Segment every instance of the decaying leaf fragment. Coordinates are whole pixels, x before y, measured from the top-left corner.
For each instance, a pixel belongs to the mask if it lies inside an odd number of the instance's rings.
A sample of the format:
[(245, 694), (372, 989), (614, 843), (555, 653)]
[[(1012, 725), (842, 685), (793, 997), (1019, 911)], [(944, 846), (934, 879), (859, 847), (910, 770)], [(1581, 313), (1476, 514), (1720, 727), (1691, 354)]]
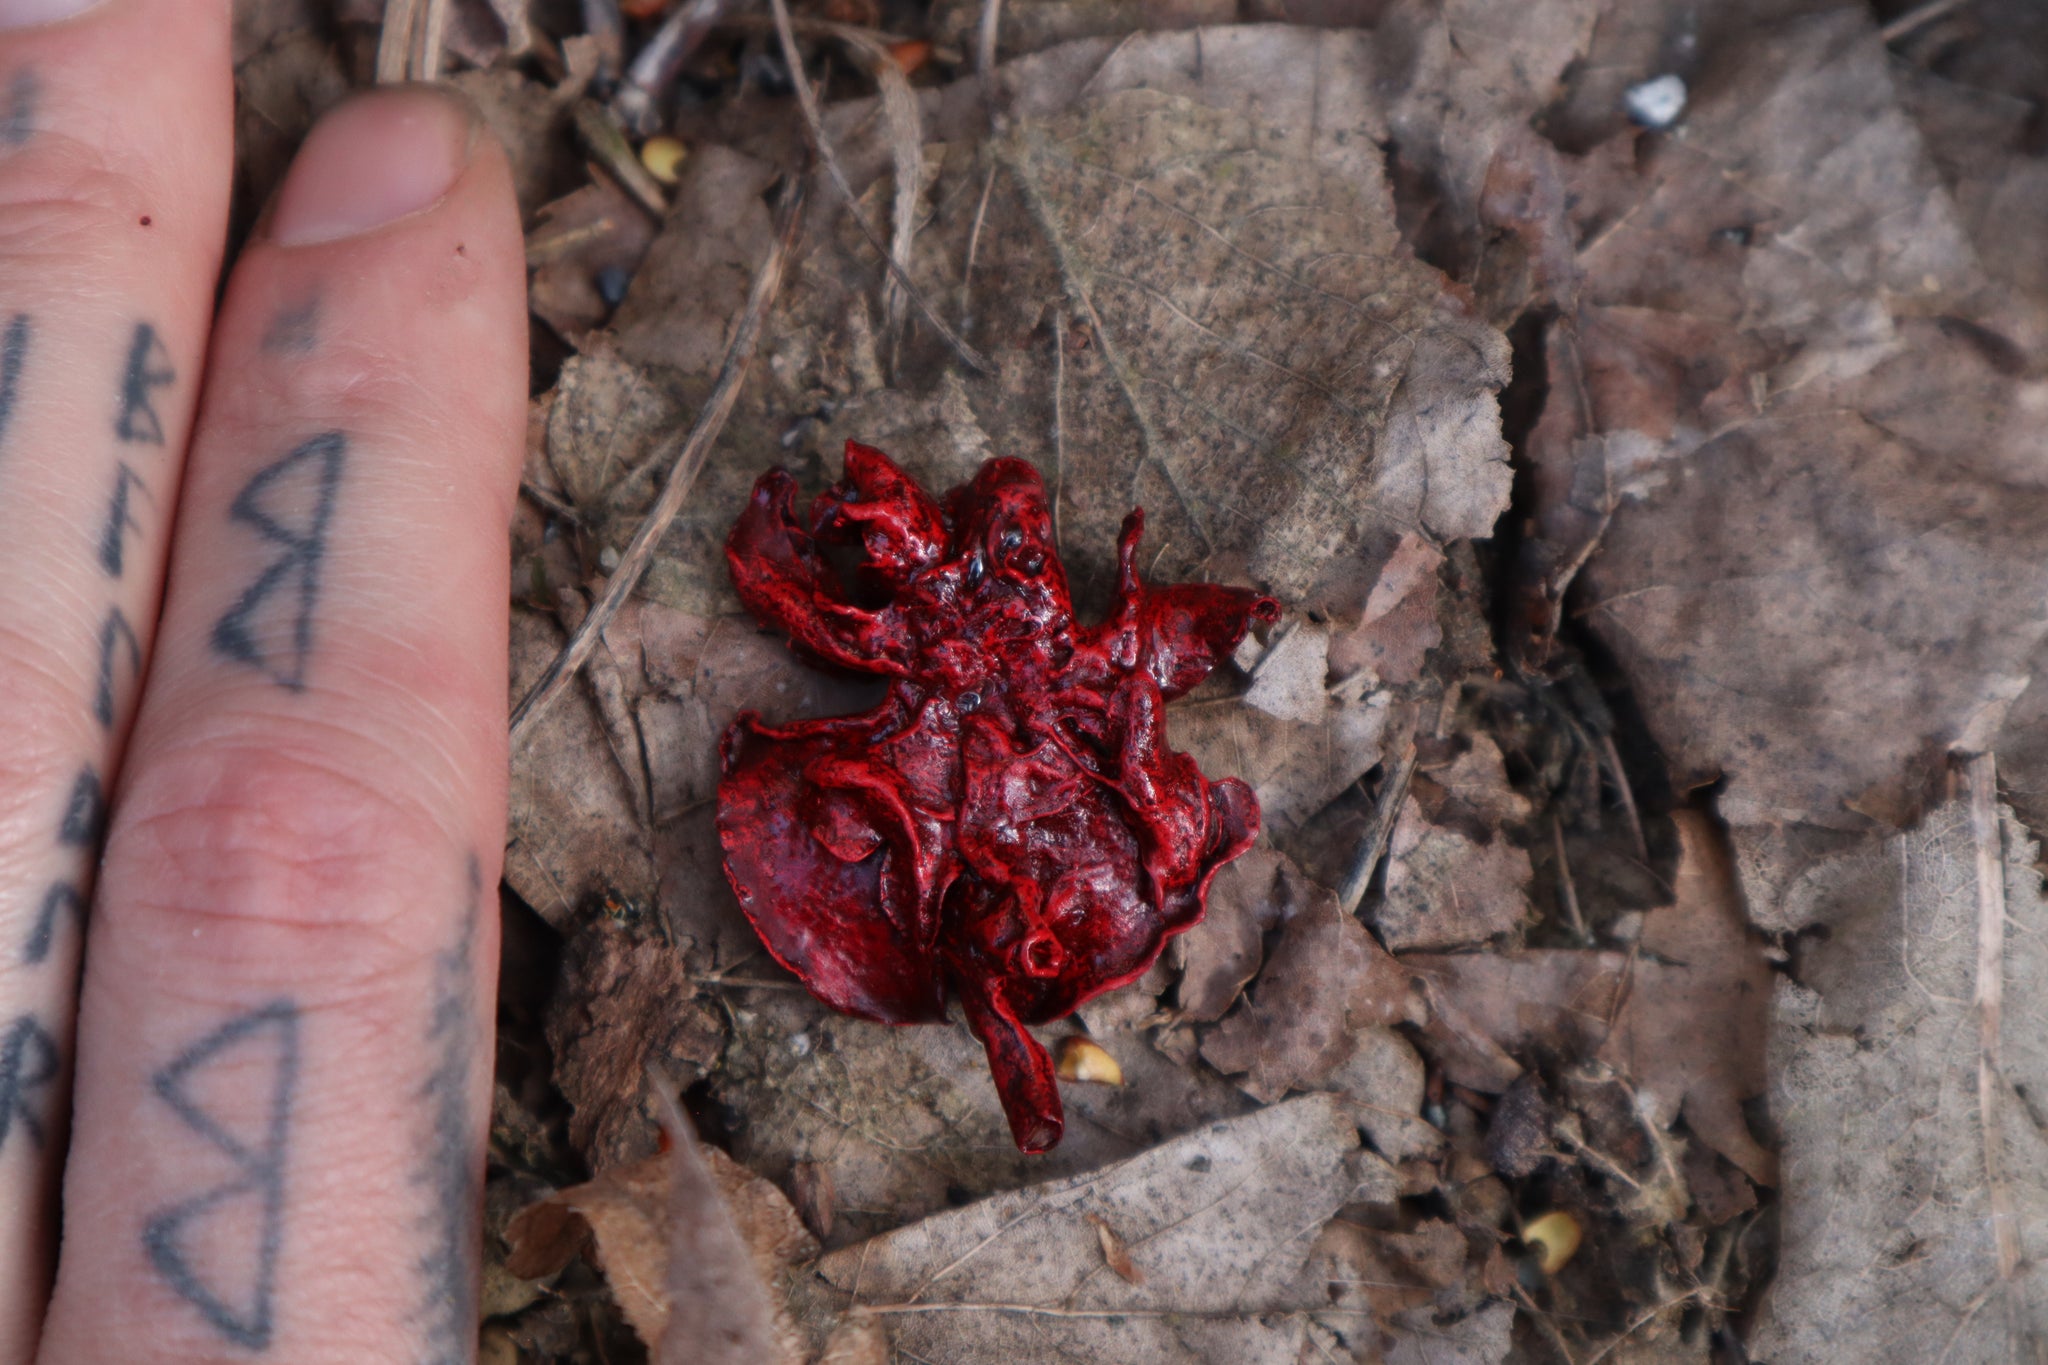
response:
[(1614, 518), (1582, 575), (1585, 619), (1617, 655), (1654, 736), (1685, 784), (1726, 778), (1719, 809), (1735, 825), (1798, 820), (1846, 829), (1911, 823), (1950, 746), (1982, 747), (2026, 683), (2032, 654), (2048, 632), (2048, 493), (2041, 484), (2041, 423), (2025, 417), (2041, 404), (2039, 311), (2021, 314), (1991, 281), (1906, 109), (1869, 13), (1840, 6), (1735, 44), (1696, 84), (1683, 135), (1631, 150), (1635, 133), (1563, 164), (1579, 278), (1575, 318), (1552, 336), (1552, 380), (1581, 397), (1548, 408), (1530, 449), (1543, 495), (1538, 521), (1566, 555), (1609, 509)]
[(1529, 856), (1507, 838), (1501, 823), (1526, 818), (1529, 804), (1509, 787), (1500, 751), (1491, 739), (1480, 734), (1467, 752), (1446, 768), (1415, 778), (1389, 842), (1384, 897), (1373, 913), (1374, 926), (1390, 950), (1440, 949), (1478, 943), (1515, 929), (1531, 913), (1526, 891), (1532, 872)]
[(1751, 940), (1742, 898), (1721, 833), (1704, 814), (1683, 810), (1673, 815), (1682, 842), (1672, 905), (1651, 911), (1645, 918), (1625, 1004), (1599, 1055), (1636, 1084), (1645, 1119), (1663, 1129), (1682, 1113), (1691, 1132), (1762, 1185), (1776, 1184), (1776, 1159), (1752, 1137), (1741, 1106), (1764, 1093), (1764, 1043), (1773, 979), (1757, 944)]
[(790, 1266), (815, 1254), (818, 1246), (780, 1190), (696, 1139), (680, 1109), (670, 1106), (667, 1131), (676, 1136), (672, 1149), (603, 1173), (588, 1183), (558, 1192), (515, 1216), (507, 1228), (509, 1272), (530, 1279), (553, 1275), (586, 1248), (600, 1264), (627, 1319), (664, 1365), (796, 1365), (802, 1358), (793, 1330), (769, 1293)]
[(1772, 1023), (1770, 1103), (1783, 1143), (1783, 1239), (1780, 1269), (1752, 1349), (1773, 1360), (1936, 1359), (1978, 1365), (2040, 1359), (2048, 1349), (2048, 1140), (2037, 1098), (2048, 1093), (2048, 1037), (2039, 1010), (2048, 993), (2048, 919), (2034, 841), (1985, 791), (1977, 829), (1966, 797), (1939, 806), (1920, 828), (1886, 840), (1808, 841), (1804, 852), (1759, 832), (1742, 836), (1746, 868), (1762, 868), (1760, 914), (1769, 922), (1808, 931), (1794, 965), (1802, 984), (1781, 987)]
[(1775, 1161), (1749, 1132), (1742, 1106), (1763, 1092), (1763, 1044), (1772, 977), (1749, 933), (1740, 892), (1719, 833), (1705, 815), (1680, 811), (1674, 816), (1682, 843), (1673, 904), (1648, 913), (1636, 952), (1553, 950), (1456, 955), (1406, 954), (1399, 960), (1421, 979), (1430, 1010), (1422, 1038), (1451, 1080), (1478, 1090), (1503, 1093), (1523, 1074), (1523, 1059), (1535, 1053), (1603, 1061), (1634, 1090), (1640, 1119), (1663, 1131), (1682, 1115), (1693, 1134), (1761, 1184), (1775, 1183)]
[[(1327, 1343), (1356, 1320), (1333, 1326), (1315, 1317), (1326, 1296), (1296, 1281), (1319, 1227), (1355, 1196), (1368, 1155), (1358, 1152), (1356, 1130), (1329, 1096), (1307, 1096), (1199, 1130), (1105, 1169), (997, 1196), (832, 1253), (818, 1263), (814, 1287), (822, 1312), (881, 1318), (900, 1352), (937, 1360), (1116, 1360), (1171, 1365), (1294, 1365), (1311, 1339)], [(1129, 1259), (1129, 1277), (1107, 1263), (1095, 1218), (1111, 1227)]]
[(1374, 1026), (1419, 1021), (1422, 1011), (1406, 970), (1377, 943), (1358, 920), (1341, 909), (1334, 894), (1296, 875), (1288, 882), (1296, 898), (1279, 943), (1239, 1008), (1206, 1034), (1202, 1056), (1224, 1074), (1241, 1075), (1239, 1085), (1256, 1098), (1268, 1103), (1295, 1089), (1307, 1089), (1322, 1083), (1355, 1050), (1357, 1033)]

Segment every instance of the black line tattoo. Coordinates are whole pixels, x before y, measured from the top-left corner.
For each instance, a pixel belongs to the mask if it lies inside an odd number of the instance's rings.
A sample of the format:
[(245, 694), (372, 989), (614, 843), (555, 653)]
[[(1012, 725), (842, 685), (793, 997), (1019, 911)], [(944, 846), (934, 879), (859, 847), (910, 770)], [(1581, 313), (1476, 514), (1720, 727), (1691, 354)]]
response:
[[(214, 627), (211, 638), (215, 651), (230, 659), (260, 669), (280, 686), (302, 691), (313, 640), (313, 618), (331, 518), (348, 442), (340, 431), (328, 431), (309, 438), (277, 461), (254, 474), (229, 509), (231, 519), (251, 526), (265, 539), (284, 549)], [(292, 614), (288, 643), (265, 650), (252, 629), (260, 609), (289, 583), (296, 587), (276, 609)], [(301, 506), (296, 518), (277, 505), (296, 492)]]
[(126, 534), (130, 531), (140, 533), (142, 529), (130, 510), (130, 490), (139, 490), (146, 499), (150, 496), (147, 485), (131, 466), (124, 462), (117, 464), (116, 485), (101, 536), (99, 555), (101, 566), (112, 577), (119, 579), (124, 571), (124, 555)]
[(418, 1093), (429, 1114), (424, 1156), (412, 1179), (425, 1193), (428, 1249), (419, 1262), (423, 1302), (424, 1365), (467, 1365), (473, 1358), (481, 1277), (482, 1136), (472, 1118), (468, 1092), (477, 1042), (475, 947), (483, 893), (478, 859), (472, 854), (468, 864), (468, 903), (456, 942), (435, 957), (432, 1008), (426, 1041), (434, 1063)]
[(14, 74), (8, 83), (4, 114), (0, 114), (0, 145), (19, 147), (28, 142), (35, 132), (41, 93), (41, 81), (32, 68), (22, 68)]
[(98, 844), (103, 830), (105, 815), (104, 793), (99, 775), (89, 766), (80, 770), (68, 797), (57, 840), (65, 847), (92, 848)]
[(153, 390), (175, 383), (176, 376), (164, 347), (152, 324), (144, 322), (137, 325), (128, 356), (122, 384), (121, 409), (116, 424), (116, 435), (125, 442), (163, 445), (165, 436), (161, 420), (153, 406)]
[(5, 329), (4, 339), (0, 339), (0, 436), (4, 436), (16, 407), (20, 379), (30, 342), (32, 326), (30, 315), (18, 312), (10, 318)]
[(137, 636), (121, 609), (116, 606), (111, 608), (100, 632), (100, 655), (94, 714), (103, 729), (112, 730), (116, 719), (116, 687), (117, 658), (124, 654), (128, 661), (130, 677), (139, 677), (142, 666), (142, 654)]
[[(228, 1158), (235, 1172), (218, 1185), (155, 1213), (145, 1224), (141, 1238), (150, 1263), (175, 1294), (192, 1305), (211, 1326), (233, 1343), (253, 1351), (267, 1349), (274, 1332), (274, 1298), (283, 1231), (287, 1145), (298, 1071), (298, 1006), (280, 999), (237, 1016), (195, 1042), (151, 1078), (155, 1092), (191, 1131)], [(227, 1055), (245, 1059), (251, 1049), (269, 1048), (274, 1059), (268, 1109), (261, 1132), (237, 1134), (187, 1089), (187, 1080)], [(255, 1264), (218, 1265), (208, 1274), (194, 1264), (183, 1235), (188, 1225), (205, 1217), (259, 1219)], [(245, 1273), (249, 1279), (238, 1294), (222, 1281)]]
[(43, 1147), (47, 1133), (42, 1117), (30, 1103), (31, 1096), (52, 1082), (59, 1073), (59, 1056), (55, 1041), (34, 1015), (24, 1014), (15, 1019), (0, 1038), (0, 1151), (4, 1149), (17, 1121), (33, 1146)]
[(274, 355), (302, 355), (313, 351), (317, 340), (320, 312), (320, 301), (317, 295), (310, 295), (299, 301), (288, 305), (277, 314), (268, 328), (261, 344), (262, 352)]
[(45, 894), (22, 959), (25, 965), (38, 965), (46, 960), (52, 948), (58, 919), (68, 911), (82, 924), (87, 910), (85, 899), (77, 887), (67, 882), (60, 882), (51, 886)]

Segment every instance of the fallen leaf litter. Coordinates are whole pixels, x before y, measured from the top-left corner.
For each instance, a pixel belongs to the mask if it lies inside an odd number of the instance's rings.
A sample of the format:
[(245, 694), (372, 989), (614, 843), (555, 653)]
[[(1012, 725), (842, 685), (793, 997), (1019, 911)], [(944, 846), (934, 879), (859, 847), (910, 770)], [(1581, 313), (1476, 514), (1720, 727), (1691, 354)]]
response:
[[(700, 1128), (748, 1169), (796, 1191), (828, 1254), (775, 1273), (810, 1358), (1237, 1360), (1702, 1360), (1737, 1333), (1790, 1359), (1825, 1359), (1839, 1330), (1892, 1354), (2003, 1361), (2043, 1334), (2030, 1192), (2042, 1183), (2024, 1022), (2038, 897), (2031, 840), (1996, 798), (2040, 819), (2041, 532), (2030, 426), (2048, 292), (2024, 251), (2048, 216), (2026, 139), (2032, 89), (1970, 27), (2037, 22), (1993, 0), (1881, 34), (1860, 6), (1759, 7), (1395, 0), (1346, 11), (1351, 29), (1237, 24), (1200, 6), (1056, 7), (990, 28), (988, 79), (945, 83), (982, 10), (939, 5), (906, 124), (838, 81), (816, 127), (902, 276), (894, 285), (823, 185), (723, 442), (570, 691), (517, 752), (512, 890), (578, 946), (549, 1030), (566, 1117), (515, 1085), (502, 1093), (496, 1189), (629, 1165), (653, 1152), (646, 1059), (681, 1072)], [(717, 872), (715, 741), (745, 705), (784, 721), (862, 712), (874, 690), (796, 665), (739, 612), (717, 552), (759, 469), (782, 462), (815, 487), (848, 437), (878, 441), (929, 487), (961, 484), (998, 451), (1030, 456), (1086, 611), (1109, 600), (1115, 519), (1140, 502), (1154, 514), (1150, 577), (1259, 584), (1291, 609), (1174, 709), (1173, 734), (1207, 773), (1249, 782), (1268, 816), (1261, 843), (1217, 875), (1209, 915), (1131, 986), (1095, 997), (1054, 1031), (1115, 1059), (1123, 1085), (1070, 1085), (1061, 1147), (1024, 1162), (963, 1029), (884, 1030), (825, 1012), (761, 954)], [(661, 480), (657, 445), (702, 403), (769, 229), (762, 196), (807, 130), (761, 115), (686, 112), (668, 129), (690, 148), (656, 232), (597, 193), (551, 213), (535, 307), (560, 330), (559, 381), (539, 399), (519, 545), (516, 675), (529, 685), (583, 619)], [(1142, 1207), (1174, 1208), (1195, 1140), (1221, 1144), (1281, 1222), (1243, 1224), (1295, 1279), (1239, 1293), (1226, 1235), (1172, 1244), (1216, 1272), (1161, 1284)], [(550, 1362), (608, 1331), (609, 1291), (572, 1261), (535, 1297), (504, 1296), (492, 1331)], [(1022, 1263), (911, 1248), (996, 1213), (1058, 1231)], [(1275, 1115), (1349, 1164), (1303, 1203), (1259, 1125)], [(1948, 753), (1991, 748), (2004, 783), (1965, 820)], [(522, 133), (529, 209), (580, 188), (547, 146)], [(644, 1038), (589, 994), (660, 979)], [(515, 132), (546, 90), (508, 72), (480, 72)], [(964, 373), (900, 289), (940, 312), (991, 369)], [(1625, 95), (1669, 75), (1685, 101), (1634, 127)], [(1859, 1299), (1854, 1269), (1874, 1254), (1902, 1292)], [(1992, 936), (1980, 906), (1995, 880), (2014, 929)], [(276, 45), (250, 68), (280, 71), (312, 54)], [(1778, 1255), (1781, 1279), (1761, 1311), (1744, 1311)], [(1507, 521), (1510, 447), (1526, 486)], [(1124, 1202), (1044, 1207), (1086, 1189)]]

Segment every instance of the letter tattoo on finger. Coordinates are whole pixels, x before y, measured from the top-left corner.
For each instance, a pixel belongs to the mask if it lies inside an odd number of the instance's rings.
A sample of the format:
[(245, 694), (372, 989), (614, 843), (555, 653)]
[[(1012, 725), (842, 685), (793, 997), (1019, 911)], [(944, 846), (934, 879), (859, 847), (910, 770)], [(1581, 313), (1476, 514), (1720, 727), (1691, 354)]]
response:
[(436, 956), (426, 1045), (432, 1066), (417, 1095), (427, 1110), (427, 1130), (412, 1182), (421, 1189), (427, 1247), (419, 1262), (423, 1298), (422, 1331), (428, 1348), (421, 1365), (466, 1365), (473, 1357), (480, 1281), (483, 1135), (468, 1092), (477, 1050), (480, 1013), (476, 999), (476, 945), (483, 898), (480, 861), (473, 853), (467, 863), (467, 904), (455, 942)]
[(7, 85), (4, 110), (0, 110), (0, 144), (10, 148), (24, 146), (36, 131), (38, 110), (41, 100), (41, 81), (34, 69), (25, 67), (13, 73)]
[(68, 912), (82, 923), (87, 909), (86, 901), (78, 887), (69, 882), (57, 882), (46, 891), (22, 959), (25, 965), (39, 965), (47, 959), (52, 948), (58, 920)]
[(0, 1150), (4, 1150), (17, 1122), (33, 1146), (41, 1148), (47, 1139), (44, 1118), (30, 1103), (30, 1097), (50, 1084), (59, 1075), (60, 1061), (56, 1042), (35, 1016), (25, 1013), (11, 1022), (0, 1036)]
[(117, 715), (117, 667), (120, 659), (126, 658), (130, 677), (140, 677), (143, 662), (140, 641), (121, 609), (117, 606), (110, 608), (100, 633), (98, 676), (93, 714), (103, 729), (112, 731)]
[(214, 651), (230, 660), (257, 668), (289, 691), (303, 690), (313, 643), (313, 626), (330, 524), (349, 443), (343, 432), (329, 431), (313, 436), (255, 474), (236, 497), (230, 509), (230, 519), (248, 526), (282, 551), (216, 623), (211, 636)]
[(124, 442), (164, 445), (165, 434), (161, 418), (153, 406), (154, 390), (175, 383), (176, 376), (161, 340), (152, 324), (144, 322), (137, 324), (130, 348), (123, 379), (120, 410), (116, 423), (116, 434)]
[(30, 315), (18, 312), (10, 317), (0, 342), (0, 437), (4, 435), (11, 422), (17, 403), (19, 383), (30, 345), (32, 326)]
[(60, 846), (89, 849), (96, 847), (102, 834), (105, 818), (105, 803), (103, 785), (97, 772), (89, 766), (81, 769), (68, 796), (58, 835)]
[(115, 488), (100, 538), (99, 557), (101, 567), (111, 577), (118, 579), (123, 575), (127, 532), (138, 532), (142, 529), (131, 511), (131, 492), (139, 492), (146, 498), (150, 497), (148, 487), (131, 466), (122, 461), (117, 467)]
[[(259, 1351), (269, 1347), (275, 1330), (274, 1303), (279, 1257), (283, 1243), (288, 1145), (299, 1067), (299, 1007), (290, 1000), (276, 1000), (234, 1017), (197, 1040), (151, 1077), (154, 1091), (190, 1131), (227, 1160), (231, 1172), (217, 1184), (157, 1211), (145, 1223), (141, 1238), (151, 1266), (176, 1295), (194, 1307), (212, 1328), (238, 1346)], [(268, 1081), (267, 1101), (255, 1115), (226, 1114), (208, 1106), (209, 1086), (195, 1083), (220, 1064)], [(219, 1239), (193, 1235), (204, 1223), (223, 1236), (238, 1228), (241, 1242), (254, 1241), (255, 1255), (231, 1260), (204, 1252)]]

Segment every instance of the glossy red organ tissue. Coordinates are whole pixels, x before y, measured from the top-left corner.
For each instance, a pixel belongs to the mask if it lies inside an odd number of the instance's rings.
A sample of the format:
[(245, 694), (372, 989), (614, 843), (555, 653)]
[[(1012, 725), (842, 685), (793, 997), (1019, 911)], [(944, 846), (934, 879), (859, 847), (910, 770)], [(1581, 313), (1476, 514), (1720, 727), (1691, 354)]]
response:
[[(764, 474), (728, 540), (727, 557), (738, 595), (759, 620), (787, 633), (798, 652), (838, 667), (889, 676), (887, 699), (868, 713), (775, 726), (742, 712), (724, 738), (718, 819), (727, 875), (764, 944), (823, 1001), (844, 1012), (896, 1024), (943, 1021), (950, 990), (983, 1044), (1018, 1147), (1041, 1152), (1058, 1142), (1064, 1124), (1052, 1061), (1023, 1026), (1050, 1021), (1147, 970), (1168, 937), (1198, 923), (1213, 873), (1253, 843), (1260, 817), (1251, 789), (1235, 779), (1212, 782), (1166, 742), (1164, 703), (1193, 687), (1239, 644), (1251, 620), (1277, 617), (1277, 603), (1252, 591), (1204, 585), (1145, 586), (1134, 564), (1143, 515), (1133, 510), (1121, 528), (1115, 608), (1099, 626), (1075, 623), (1040, 476), (1023, 460), (994, 459), (940, 504), (880, 451), (849, 441), (843, 478), (799, 515), (794, 478), (781, 469)], [(824, 555), (829, 546), (859, 547), (854, 592)]]

